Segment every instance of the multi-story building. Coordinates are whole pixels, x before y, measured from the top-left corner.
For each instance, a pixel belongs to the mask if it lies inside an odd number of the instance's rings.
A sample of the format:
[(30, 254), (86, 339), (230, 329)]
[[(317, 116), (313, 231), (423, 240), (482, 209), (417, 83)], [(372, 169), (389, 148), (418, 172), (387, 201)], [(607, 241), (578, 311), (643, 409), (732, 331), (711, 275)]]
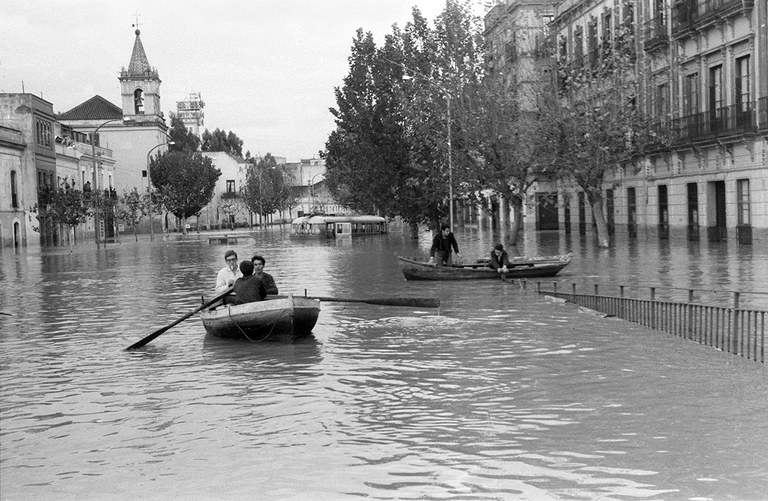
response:
[(251, 215), (242, 199), (242, 191), (246, 183), (248, 169), (250, 164), (240, 157), (224, 152), (202, 152), (202, 155), (211, 159), (213, 166), (221, 171), (221, 175), (217, 180), (212, 199), (209, 203), (200, 213), (197, 222), (200, 229), (229, 228), (248, 226), (252, 224)]
[(201, 93), (197, 92), (190, 92), (188, 99), (181, 101), (177, 101), (177, 117), (181, 120), (185, 127), (195, 135), (201, 137), (201, 130), (204, 125), (204, 114), (203, 109), (205, 105), (201, 98)]
[(326, 185), (325, 178), (325, 159), (319, 158), (309, 158), (293, 163), (288, 163), (287, 167), (291, 175), (296, 197), (296, 214), (290, 215), (298, 217), (308, 214), (318, 213), (331, 214), (343, 214), (348, 213), (348, 209), (339, 204), (333, 197)]
[(1, 223), (3, 245), (18, 247), (30, 244), (39, 244), (41, 239), (46, 240), (53, 238), (52, 229), (40, 224), (37, 219), (37, 206), (44, 202), (46, 194), (57, 188), (56, 163), (55, 120), (52, 103), (34, 95), (23, 92), (23, 94), (0, 94), (0, 124), (3, 128), (3, 153), (1, 163), (3, 182), (3, 192), (10, 193), (9, 197), (3, 197), (0, 207), (3, 217)]
[[(637, 160), (635, 167), (619, 166), (605, 179), (606, 222), (618, 232), (626, 232), (630, 237), (642, 232), (667, 239), (673, 230), (684, 232), (691, 241), (706, 238), (712, 240), (735, 239), (743, 243), (768, 239), (768, 29), (768, 6), (764, 0), (565, 0), (557, 3), (549, 29), (557, 44), (557, 56), (572, 66), (588, 66), (600, 61), (618, 29), (627, 29), (634, 35), (636, 56), (636, 76), (640, 82), (639, 106), (647, 114), (655, 118), (670, 140), (665, 146)], [(567, 229), (574, 223), (583, 231), (590, 227), (589, 208), (583, 193), (564, 181), (558, 188), (566, 195), (560, 201), (559, 222)]]
[[(19, 125), (8, 123), (4, 120), (0, 127), (0, 248), (8, 247), (17, 249), (27, 244), (28, 233), (32, 231), (27, 219), (32, 217), (28, 208), (36, 199), (36, 182), (34, 173), (29, 173), (29, 165), (24, 157), (27, 146), (24, 136)], [(0, 96), (0, 102), (4, 106), (5, 97)]]

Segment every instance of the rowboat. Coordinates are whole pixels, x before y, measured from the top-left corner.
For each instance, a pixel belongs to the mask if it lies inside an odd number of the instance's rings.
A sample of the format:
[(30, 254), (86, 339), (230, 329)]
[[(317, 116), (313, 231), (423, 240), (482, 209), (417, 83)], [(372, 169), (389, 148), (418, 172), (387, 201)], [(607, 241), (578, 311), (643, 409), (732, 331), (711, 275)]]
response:
[[(404, 275), (407, 280), (456, 280), (499, 279), (500, 275), (496, 270), (488, 267), (489, 259), (481, 259), (472, 264), (456, 264), (449, 266), (438, 266), (433, 263), (429, 263), (420, 259), (398, 256), (399, 265)], [(569, 253), (564, 255), (527, 257), (519, 257), (511, 258), (509, 267), (503, 278), (517, 278), (550, 277), (554, 276), (570, 263), (573, 254)]]
[(292, 342), (299, 338), (309, 335), (317, 322), (320, 309), (320, 301), (316, 299), (290, 295), (288, 296), (267, 296), (266, 300), (238, 305), (221, 305), (203, 310), (200, 314), (204, 326), (208, 334), (218, 337), (247, 339), (253, 341), (269, 341)]

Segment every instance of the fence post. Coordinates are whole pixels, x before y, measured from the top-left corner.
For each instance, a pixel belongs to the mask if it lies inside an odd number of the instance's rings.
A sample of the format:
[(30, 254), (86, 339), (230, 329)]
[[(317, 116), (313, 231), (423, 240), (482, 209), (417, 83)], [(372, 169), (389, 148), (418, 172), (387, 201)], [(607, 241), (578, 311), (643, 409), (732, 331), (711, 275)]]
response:
[(575, 299), (576, 294), (576, 290), (577, 286), (575, 282), (573, 283), (572, 284), (572, 295)]
[(650, 287), (650, 325), (651, 329), (656, 329), (655, 320), (655, 287)]
[(626, 303), (624, 299), (624, 287), (623, 285), (619, 285), (620, 305), (620, 312), (619, 317), (622, 318), (626, 319), (627, 318), (626, 311)]
[(732, 331), (732, 353), (737, 354), (739, 353), (738, 348), (738, 343), (739, 339), (738, 332), (738, 327), (739, 323), (738, 318), (738, 312), (740, 305), (740, 292), (733, 292), (733, 308)]
[[(688, 304), (686, 305), (687, 313), (687, 321), (688, 325), (687, 330), (687, 338), (694, 339), (695, 337), (695, 331), (693, 327), (693, 311), (694, 291), (693, 289), (688, 289)], [(699, 343), (701, 340), (699, 337)]]
[(541, 293), (541, 282), (537, 282), (537, 293)]
[(557, 282), (553, 282), (553, 291), (556, 295), (557, 291)]

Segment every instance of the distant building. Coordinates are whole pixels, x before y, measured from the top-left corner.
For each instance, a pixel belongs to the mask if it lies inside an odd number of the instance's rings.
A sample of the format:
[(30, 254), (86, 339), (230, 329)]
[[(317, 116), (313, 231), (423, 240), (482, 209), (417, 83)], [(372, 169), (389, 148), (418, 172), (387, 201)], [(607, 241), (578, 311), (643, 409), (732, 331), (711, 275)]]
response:
[(182, 101), (177, 101), (177, 111), (176, 115), (188, 130), (198, 137), (201, 137), (201, 131), (204, 126), (204, 114), (203, 109), (205, 105), (201, 98), (201, 93), (197, 92), (190, 92), (188, 98)]
[[(29, 239), (33, 234), (30, 208), (36, 203), (37, 197), (36, 190), (37, 186), (34, 159), (29, 159), (27, 153), (27, 144), (20, 124), (14, 124), (4, 119), (0, 127), (0, 248), (12, 248), (17, 249), (28, 244)], [(7, 102), (7, 95), (0, 95), (0, 106), (4, 118)], [(40, 237), (33, 237), (38, 243)]]
[(31, 244), (39, 245), (41, 240), (46, 241), (54, 238), (55, 229), (42, 227), (36, 217), (36, 207), (45, 203), (46, 194), (58, 188), (56, 162), (55, 119), (51, 103), (30, 93), (17, 94), (0, 94), (0, 153), (0, 175), (2, 179), (1, 193), (8, 196), (0, 196), (0, 235), (4, 246), (17, 248)]
[(311, 158), (309, 159), (302, 159), (298, 162), (285, 164), (292, 174), (293, 184), (296, 190), (297, 197), (296, 212), (296, 217), (314, 213), (337, 214), (343, 214), (349, 211), (336, 202), (327, 188), (325, 180), (325, 160), (320, 158)]
[(247, 226), (252, 225), (251, 215), (241, 196), (241, 192), (246, 182), (248, 168), (250, 164), (240, 157), (224, 152), (202, 152), (202, 155), (211, 159), (214, 167), (221, 171), (221, 175), (218, 179), (215, 187), (213, 197), (208, 205), (201, 211), (198, 222), (200, 229), (210, 229), (219, 228), (223, 229)]

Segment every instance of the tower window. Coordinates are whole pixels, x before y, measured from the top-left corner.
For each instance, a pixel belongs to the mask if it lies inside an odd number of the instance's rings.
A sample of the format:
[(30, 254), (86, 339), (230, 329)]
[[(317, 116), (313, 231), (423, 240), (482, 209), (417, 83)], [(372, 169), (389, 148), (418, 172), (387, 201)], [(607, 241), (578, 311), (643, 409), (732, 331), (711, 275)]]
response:
[(144, 115), (143, 96), (143, 91), (140, 89), (135, 89), (134, 94), (135, 114), (140, 115)]

